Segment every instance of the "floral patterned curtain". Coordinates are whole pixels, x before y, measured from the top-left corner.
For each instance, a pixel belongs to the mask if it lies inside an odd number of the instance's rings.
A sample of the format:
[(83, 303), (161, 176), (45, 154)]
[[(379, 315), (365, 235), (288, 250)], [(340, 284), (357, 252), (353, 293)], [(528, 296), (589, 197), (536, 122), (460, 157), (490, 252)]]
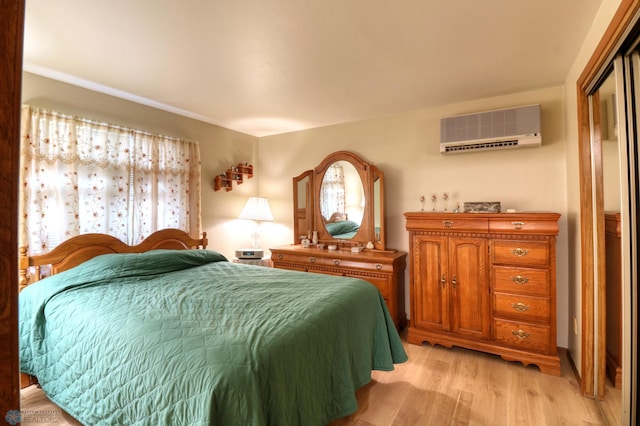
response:
[(321, 192), (320, 196), (321, 212), (325, 219), (329, 219), (333, 213), (337, 212), (341, 213), (345, 213), (345, 184), (344, 171), (342, 165), (338, 163), (334, 163), (328, 168), (322, 181)]
[(149, 133), (49, 111), (25, 105), (22, 110), (21, 147), (21, 176), (19, 237), (20, 245), (28, 245), (30, 255), (46, 253), (63, 241), (73, 236), (85, 233), (108, 233), (129, 244), (138, 243), (154, 231), (165, 228), (180, 228), (193, 235), (200, 234), (200, 157), (197, 143)]

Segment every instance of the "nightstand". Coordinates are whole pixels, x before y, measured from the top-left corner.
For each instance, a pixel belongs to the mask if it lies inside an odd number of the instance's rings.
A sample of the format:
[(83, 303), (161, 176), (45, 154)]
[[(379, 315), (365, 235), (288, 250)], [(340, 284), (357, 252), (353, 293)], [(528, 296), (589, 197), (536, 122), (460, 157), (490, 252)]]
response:
[(271, 259), (269, 258), (257, 259), (242, 259), (234, 258), (233, 261), (235, 263), (246, 264), (251, 265), (268, 267), (272, 267)]

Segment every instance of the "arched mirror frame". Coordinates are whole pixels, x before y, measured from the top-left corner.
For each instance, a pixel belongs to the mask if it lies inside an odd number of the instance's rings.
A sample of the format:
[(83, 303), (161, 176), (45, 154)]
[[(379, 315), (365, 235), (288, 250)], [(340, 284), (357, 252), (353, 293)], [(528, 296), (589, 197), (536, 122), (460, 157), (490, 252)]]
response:
[[(300, 243), (300, 237), (307, 235), (313, 231), (318, 231), (318, 241), (327, 244), (335, 244), (342, 247), (357, 246), (365, 246), (368, 242), (372, 242), (376, 250), (386, 250), (384, 206), (384, 173), (375, 166), (365, 161), (356, 154), (348, 151), (337, 151), (326, 156), (319, 165), (312, 170), (308, 170), (293, 178), (294, 232), (294, 243)], [(356, 234), (350, 239), (334, 239), (324, 226), (320, 205), (321, 184), (328, 168), (334, 163), (339, 161), (345, 161), (353, 165), (361, 180), (365, 199), (362, 222)], [(304, 212), (299, 211), (304, 193), (302, 186), (306, 188), (306, 195), (313, 194), (305, 201), (310, 211)], [(312, 217), (312, 220), (307, 220), (306, 224), (302, 217)]]
[[(338, 151), (327, 156), (314, 170), (314, 180), (317, 184), (314, 189), (314, 200), (316, 204), (314, 211), (314, 219), (319, 241), (327, 243), (334, 243), (340, 245), (344, 245), (365, 244), (369, 241), (374, 241), (372, 221), (372, 198), (370, 165), (353, 153), (346, 151)], [(341, 161), (345, 161), (349, 163), (354, 167), (360, 178), (363, 187), (365, 204), (362, 220), (359, 229), (353, 237), (349, 239), (334, 239), (325, 226), (320, 202), (322, 189), (322, 184), (328, 169), (335, 163)]]
[(294, 242), (299, 243), (301, 238), (309, 236), (314, 229), (314, 214), (313, 179), (313, 170), (308, 170), (293, 178), (293, 186), (294, 224), (293, 228), (294, 232)]
[(384, 191), (384, 173), (374, 166), (372, 166), (371, 174), (372, 176), (372, 208), (374, 232), (374, 243), (375, 247), (381, 250), (386, 250), (386, 244), (384, 228), (384, 200), (385, 196)]

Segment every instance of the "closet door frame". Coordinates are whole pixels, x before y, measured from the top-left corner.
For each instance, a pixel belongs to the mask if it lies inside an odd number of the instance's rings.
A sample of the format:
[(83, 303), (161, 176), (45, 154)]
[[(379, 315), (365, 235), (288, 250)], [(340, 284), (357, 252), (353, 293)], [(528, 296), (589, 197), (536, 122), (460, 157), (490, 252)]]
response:
[[(592, 151), (592, 142), (593, 138), (590, 115), (590, 95), (592, 88), (613, 63), (614, 58), (634, 25), (640, 8), (640, 0), (622, 0), (618, 9), (577, 82), (578, 139), (579, 151), (580, 197), (580, 215), (582, 295), (582, 324), (581, 389), (583, 395), (596, 398), (601, 397), (602, 388), (597, 376), (601, 369), (600, 354), (604, 353), (604, 339), (598, 339), (605, 327), (606, 316), (597, 314), (600, 301), (596, 297), (604, 283), (602, 271), (594, 269), (594, 265), (604, 265), (604, 230), (594, 226), (598, 218), (604, 217), (603, 204), (596, 202), (593, 195), (598, 193), (597, 189), (598, 181), (594, 179), (593, 159), (600, 153)], [(623, 410), (634, 407), (629, 395), (623, 395)], [(629, 388), (631, 392), (635, 397), (635, 389)], [(633, 411), (632, 415), (635, 419), (635, 408)]]
[(0, 249), (0, 325), (0, 357), (3, 361), (0, 366), (0, 415), (4, 416), (8, 411), (20, 409), (18, 330), (18, 255), (17, 240), (18, 212), (20, 113), (25, 0), (0, 0), (0, 50), (2, 54), (0, 58), (0, 116), (0, 150), (3, 154), (0, 159), (0, 239), (3, 243)]

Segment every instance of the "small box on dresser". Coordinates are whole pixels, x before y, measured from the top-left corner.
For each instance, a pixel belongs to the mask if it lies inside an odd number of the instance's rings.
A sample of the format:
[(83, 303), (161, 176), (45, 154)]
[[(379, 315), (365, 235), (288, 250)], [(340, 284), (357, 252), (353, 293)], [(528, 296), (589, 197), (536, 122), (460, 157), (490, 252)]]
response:
[(404, 214), (410, 241), (410, 288), (411, 318), (408, 330), (408, 343), (420, 344), (427, 342), (448, 347), (457, 346), (496, 354), (507, 360), (516, 360), (526, 365), (535, 363), (543, 373), (561, 375), (560, 364), (556, 343), (556, 241), (559, 213), (443, 213), (409, 212)]

